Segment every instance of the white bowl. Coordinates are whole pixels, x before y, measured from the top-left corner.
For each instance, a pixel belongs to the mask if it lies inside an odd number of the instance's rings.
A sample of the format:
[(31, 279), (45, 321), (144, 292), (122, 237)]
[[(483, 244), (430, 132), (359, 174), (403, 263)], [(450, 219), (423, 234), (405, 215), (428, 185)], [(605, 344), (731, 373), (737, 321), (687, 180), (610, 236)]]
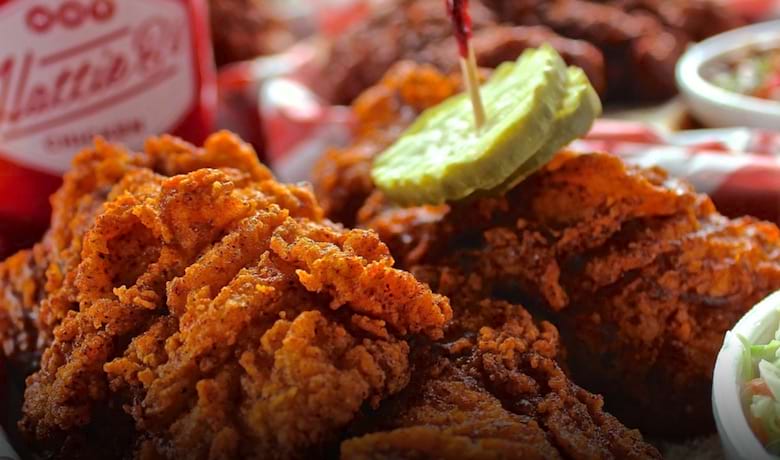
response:
[(773, 337), (780, 323), (780, 291), (777, 291), (753, 307), (726, 335), (723, 346), (719, 353), (715, 367), (713, 379), (713, 412), (720, 437), (727, 459), (732, 460), (769, 460), (778, 458), (768, 453), (749, 427), (742, 401), (742, 384), (745, 378), (741, 375), (743, 362), (743, 345), (736, 335), (741, 335), (752, 343), (768, 343)]
[(691, 111), (699, 121), (711, 127), (746, 126), (780, 131), (780, 102), (761, 99), (726, 90), (711, 83), (702, 76), (702, 68), (714, 61), (735, 52), (759, 45), (775, 45), (780, 48), (780, 20), (774, 20), (737, 29), (715, 36), (689, 48), (677, 63), (676, 78), (678, 86), (688, 104)]

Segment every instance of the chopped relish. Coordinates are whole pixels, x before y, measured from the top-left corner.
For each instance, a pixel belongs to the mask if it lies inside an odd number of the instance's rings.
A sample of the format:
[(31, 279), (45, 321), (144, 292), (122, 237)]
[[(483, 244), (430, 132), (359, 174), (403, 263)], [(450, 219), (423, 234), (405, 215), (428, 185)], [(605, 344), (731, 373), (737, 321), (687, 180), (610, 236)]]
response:
[(752, 48), (729, 56), (712, 64), (708, 72), (709, 80), (716, 85), (727, 90), (759, 98), (775, 101), (780, 101), (780, 46), (769, 49)]

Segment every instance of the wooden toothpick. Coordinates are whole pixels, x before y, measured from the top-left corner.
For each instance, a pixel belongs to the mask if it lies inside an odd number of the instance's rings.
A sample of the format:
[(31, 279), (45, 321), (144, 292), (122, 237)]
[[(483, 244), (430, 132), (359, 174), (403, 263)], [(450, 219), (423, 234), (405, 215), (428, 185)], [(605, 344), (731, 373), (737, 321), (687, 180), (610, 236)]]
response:
[(480, 84), (477, 72), (477, 66), (473, 47), (470, 42), (468, 45), (468, 59), (460, 58), (460, 63), (467, 90), (471, 99), (475, 122), (476, 129), (480, 130), (485, 123), (486, 119), (485, 111), (481, 96), (480, 88)]
[(468, 10), (468, 0), (445, 0), (448, 12), (452, 20), (454, 32), (458, 42), (460, 58), (460, 65), (464, 81), (471, 100), (475, 122), (476, 129), (480, 130), (486, 121), (486, 114), (481, 97), (477, 66), (474, 49), (471, 40), (471, 20)]

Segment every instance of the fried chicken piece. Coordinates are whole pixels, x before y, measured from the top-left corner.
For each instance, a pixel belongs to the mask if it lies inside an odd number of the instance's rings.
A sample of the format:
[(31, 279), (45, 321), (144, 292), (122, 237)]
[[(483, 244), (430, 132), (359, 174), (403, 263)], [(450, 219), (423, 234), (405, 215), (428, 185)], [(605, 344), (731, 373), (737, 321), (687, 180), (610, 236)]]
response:
[(603, 94), (608, 101), (661, 100), (676, 94), (674, 66), (690, 41), (689, 36), (678, 29), (667, 27), (654, 15), (631, 11), (610, 3), (579, 0), (526, 1), (485, 0), (487, 5), (496, 11), (500, 17), (515, 24), (526, 25), (542, 24), (565, 38), (585, 41), (603, 53), (606, 72), (607, 91)]
[(681, 31), (697, 42), (723, 32), (746, 25), (746, 21), (728, 8), (724, 8), (713, 4), (712, 0), (607, 0), (606, 3), (616, 6), (627, 12), (651, 14), (660, 20), (664, 25)]
[[(428, 64), (446, 73), (458, 72), (457, 48), (452, 32), (452, 24), (439, 0), (401, 0), (389, 4), (366, 21), (343, 34), (335, 41), (327, 66), (328, 72), (317, 91), (327, 100), (340, 104), (349, 104), (366, 89), (380, 80), (387, 70), (400, 60), (408, 60)], [(603, 90), (605, 74), (601, 52), (586, 42), (564, 38), (543, 27), (516, 27), (502, 26), (494, 15), (478, 1), (471, 1), (470, 8), (473, 20), (475, 53), (479, 63), (488, 67), (494, 67), (506, 61), (514, 61), (526, 49), (548, 43), (555, 48), (569, 64), (582, 66), (597, 89)]]
[[(674, 73), (676, 62), (691, 42), (743, 25), (742, 20), (726, 13), (710, 0), (609, 0), (597, 1), (575, 0), (480, 0), (471, 4), (474, 21), (474, 48), (479, 65), (494, 67), (502, 62), (515, 60), (525, 49), (549, 42), (569, 64), (583, 68), (600, 95), (608, 101), (656, 101), (669, 98), (677, 93)], [(317, 91), (329, 102), (349, 105), (365, 90), (376, 83), (395, 62), (406, 60), (432, 65), (441, 72), (458, 72), (456, 49), (449, 19), (438, 0), (396, 0), (336, 38), (327, 66), (328, 73), (318, 84)]]
[(22, 354), (29, 354), (36, 349), (36, 341), (37, 331), (35, 321), (31, 314), (36, 305), (40, 302), (39, 292), (43, 291), (42, 281), (45, 277), (42, 268), (46, 266), (44, 262), (35, 260), (35, 252), (41, 254), (41, 249), (36, 247), (37, 251), (29, 250), (22, 251), (7, 259), (0, 267), (0, 285), (3, 301), (0, 307), (0, 338), (3, 354), (7, 357), (21, 358)]
[(72, 169), (66, 173), (63, 185), (52, 197), (53, 208), (51, 227), (42, 240), (30, 250), (22, 251), (0, 264), (0, 290), (3, 300), (0, 304), (0, 342), (6, 357), (15, 358), (21, 354), (39, 354), (52, 341), (52, 331), (70, 311), (78, 308), (73, 290), (75, 271), (81, 261), (82, 239), (109, 196), (117, 196), (126, 190), (141, 186), (148, 177), (138, 171), (149, 169), (166, 176), (188, 173), (197, 169), (228, 167), (246, 171), (255, 180), (266, 180), (272, 177), (270, 171), (259, 163), (252, 148), (239, 146), (225, 137), (214, 136), (205, 149), (194, 151), (191, 146), (171, 137), (166, 136), (146, 142), (146, 155), (132, 154), (99, 139), (94, 149), (85, 150), (74, 161)]
[(676, 92), (674, 69), (677, 61), (685, 50), (690, 40), (688, 36), (676, 30), (668, 29), (656, 18), (650, 15), (632, 14), (614, 6), (579, 0), (558, 0), (544, 4), (538, 13), (543, 23), (561, 35), (590, 42), (604, 53), (607, 66), (607, 79), (609, 86), (607, 98), (615, 100), (661, 100), (673, 96)]
[[(454, 69), (457, 64), (457, 50), (452, 31), (452, 26), (443, 4), (437, 0), (399, 0), (390, 2), (366, 20), (348, 30), (335, 41), (327, 66), (327, 75), (321, 81), (317, 90), (328, 101), (339, 104), (349, 104), (367, 88), (379, 81), (388, 69), (400, 60), (409, 59), (439, 66), (443, 69)], [(475, 32), (495, 23), (494, 15), (476, 0), (469, 5)], [(438, 48), (445, 53), (430, 51), (430, 46), (438, 43), (449, 44), (450, 48)]]
[[(325, 222), (309, 188), (279, 184), (257, 160), (250, 148), (228, 133), (211, 135), (202, 151), (172, 138), (151, 139), (144, 154), (130, 155), (103, 143), (80, 154), (56, 201), (55, 211), (69, 219), (56, 219), (47, 242), (67, 234), (69, 244), (78, 246), (69, 271), (56, 291), (47, 291), (34, 311), (43, 312), (46, 302), (58, 295), (69, 307), (55, 325), (38, 371), (27, 379), (21, 430), (54, 457), (119, 456), (141, 458), (307, 458), (322, 455), (364, 405), (376, 407), (385, 398), (402, 390), (410, 379), (408, 336), (439, 338), (452, 313), (448, 301), (414, 279), (411, 274), (394, 269), (388, 250), (372, 231), (347, 231)], [(93, 186), (100, 181), (81, 179), (88, 171), (101, 172), (113, 171), (114, 186), (106, 179), (103, 199), (87, 200), (98, 207), (80, 208), (81, 200), (70, 199), (67, 190)], [(91, 445), (103, 446), (103, 451), (85, 453), (82, 448)], [(82, 222), (81, 239), (73, 231), (73, 221)], [(51, 252), (50, 264), (67, 262)], [(193, 171), (169, 177), (173, 171)]]
[[(568, 360), (575, 382), (606, 396), (609, 409), (629, 426), (640, 427), (644, 432), (667, 436), (693, 435), (712, 431), (710, 388), (714, 363), (724, 335), (753, 304), (780, 287), (780, 232), (775, 225), (748, 218), (730, 220), (718, 214), (708, 198), (698, 195), (684, 185), (668, 180), (661, 171), (628, 168), (617, 158), (602, 154), (562, 157), (505, 196), (433, 212), (425, 209), (400, 211), (388, 208), (364, 223), (386, 239), (400, 262), (415, 273), (428, 267), (446, 267), (465, 274), (487, 294), (514, 301), (523, 300), (539, 306), (561, 328), (564, 341), (572, 352)], [(462, 296), (459, 283), (437, 291), (455, 298)]]
[(281, 19), (276, 16), (266, 1), (262, 0), (209, 0), (209, 13), (212, 39), (214, 48), (215, 60), (218, 66), (222, 66), (237, 61), (252, 59), (259, 56), (279, 52), (294, 42), (294, 36)]
[(439, 459), (616, 458), (661, 458), (656, 449), (645, 443), (638, 432), (627, 429), (602, 409), (603, 401), (572, 383), (556, 361), (561, 353), (557, 330), (548, 321), (536, 325), (523, 307), (496, 300), (486, 300), (470, 304), (462, 301), (455, 297), (455, 323), (449, 328), (445, 344), (419, 347), (415, 354), (415, 376), (411, 385), (399, 395), (388, 401), (375, 416), (379, 430), (342, 443), (341, 455), (346, 460), (435, 458)]
[(690, 42), (699, 40), (744, 25), (744, 21), (726, 12), (710, 0), (603, 0), (599, 1), (569, 0), (540, 1), (535, 0), (484, 0), (485, 4), (504, 20), (521, 25), (545, 25), (564, 37), (586, 41), (604, 53), (608, 86), (607, 98), (611, 100), (656, 100), (668, 98), (676, 93), (674, 74), (675, 64)]
[[(724, 335), (754, 303), (780, 287), (780, 232), (775, 225), (748, 218), (730, 220), (718, 214), (709, 199), (667, 180), (660, 171), (644, 171), (625, 167), (619, 159), (602, 154), (561, 158), (504, 197), (433, 212), (429, 210), (383, 211), (363, 223), (379, 232), (406, 268), (429, 265), (448, 267), (474, 276), (486, 293), (513, 300), (526, 300), (550, 310), (572, 354), (569, 361), (575, 381), (606, 396), (610, 410), (628, 425), (642, 428), (644, 432), (672, 436), (711, 432), (710, 388), (714, 363)], [(440, 292), (455, 297), (460, 295), (458, 287)]]
[[(340, 170), (369, 172), (372, 156), (388, 145), (380, 130), (396, 134), (422, 107), (405, 102), (405, 92), (424, 93), (424, 85), (436, 78), (414, 79), (415, 69), (404, 67), (402, 84), (395, 73), (387, 77), (389, 82), (365, 93), (365, 99), (391, 102), (365, 105), (372, 110), (358, 113), (367, 129), (354, 147), (332, 152), (315, 170), (315, 188), (328, 205), (327, 213), (337, 219), (346, 214), (349, 220), (377, 231), (400, 265), (430, 284), (430, 273), (447, 273), (459, 282), (431, 284), (439, 292), (457, 299), (470, 296), (464, 286), (477, 292), (471, 299), (491, 298), (532, 306), (534, 314), (550, 319), (561, 328), (563, 341), (572, 352), (567, 363), (575, 380), (586, 388), (605, 395), (608, 409), (626, 423), (649, 433), (680, 436), (711, 431), (710, 389), (714, 362), (725, 332), (757, 301), (780, 287), (780, 232), (776, 226), (750, 218), (728, 219), (719, 214), (708, 197), (695, 193), (688, 184), (669, 178), (662, 169), (627, 167), (619, 158), (604, 154), (559, 154), (556, 159), (504, 196), (478, 199), (449, 206), (406, 208), (393, 207), (371, 184), (370, 177), (340, 179)], [(342, 162), (357, 149), (361, 152), (360, 162)], [(361, 199), (364, 204), (355, 215), (348, 215)]]
[(479, 65), (488, 68), (495, 68), (504, 62), (516, 60), (524, 50), (531, 48), (537, 48), (545, 44), (552, 46), (562, 57), (567, 64), (582, 68), (588, 77), (595, 90), (600, 94), (606, 94), (607, 87), (604, 58), (602, 53), (594, 46), (586, 41), (570, 39), (557, 34), (548, 27), (541, 26), (494, 26), (475, 35), (473, 39), (473, 44)]

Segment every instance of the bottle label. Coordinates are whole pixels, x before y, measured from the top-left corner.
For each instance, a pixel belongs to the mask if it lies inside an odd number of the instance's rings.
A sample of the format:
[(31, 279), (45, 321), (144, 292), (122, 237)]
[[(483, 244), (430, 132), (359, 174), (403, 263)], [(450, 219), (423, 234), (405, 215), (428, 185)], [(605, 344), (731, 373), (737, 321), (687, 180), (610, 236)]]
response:
[(74, 154), (80, 149), (91, 144), (94, 136), (99, 135), (134, 149), (140, 148), (147, 135), (172, 131), (197, 103), (196, 62), (191, 25), (185, 3), (180, 0), (45, 0), (4, 2), (0, 0), (0, 155), (20, 164), (44, 172), (59, 174), (67, 169)]

